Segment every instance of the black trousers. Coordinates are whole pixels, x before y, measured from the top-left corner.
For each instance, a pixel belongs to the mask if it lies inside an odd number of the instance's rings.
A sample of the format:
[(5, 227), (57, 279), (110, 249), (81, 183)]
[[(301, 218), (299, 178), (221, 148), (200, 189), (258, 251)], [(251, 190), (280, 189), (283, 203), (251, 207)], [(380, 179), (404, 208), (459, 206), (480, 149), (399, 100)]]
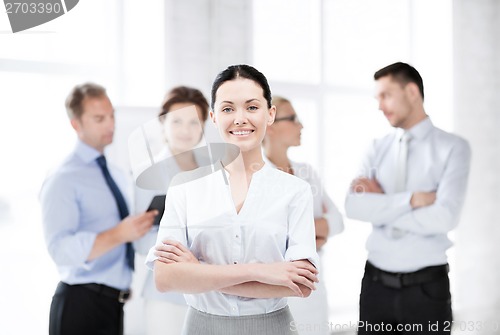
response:
[(49, 335), (123, 335), (123, 304), (117, 300), (107, 297), (78, 285), (70, 285), (60, 282), (53, 297), (50, 310), (49, 331)]
[(449, 287), (449, 279), (447, 274), (428, 282), (397, 288), (385, 286), (383, 282), (372, 276), (365, 270), (360, 297), (360, 315), (358, 327), (358, 334), (362, 335), (369, 334), (421, 334), (438, 335), (451, 334), (452, 322), (451, 297)]

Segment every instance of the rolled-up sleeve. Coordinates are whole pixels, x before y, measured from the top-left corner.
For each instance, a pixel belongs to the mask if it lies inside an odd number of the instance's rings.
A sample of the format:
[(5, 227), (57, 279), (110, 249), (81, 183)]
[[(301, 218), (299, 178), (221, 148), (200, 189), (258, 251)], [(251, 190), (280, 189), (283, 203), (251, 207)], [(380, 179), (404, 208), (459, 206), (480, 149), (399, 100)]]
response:
[(288, 245), (285, 254), (285, 260), (290, 261), (305, 259), (309, 260), (317, 269), (319, 266), (319, 258), (316, 251), (315, 234), (313, 207), (313, 198), (310, 185), (305, 183), (301, 190), (295, 195), (290, 204), (288, 218)]
[(316, 201), (320, 202), (323, 212), (323, 216), (327, 221), (329, 229), (328, 237), (339, 234), (344, 230), (343, 217), (337, 207), (329, 196), (324, 188), (321, 180), (314, 170), (310, 167), (311, 171), (310, 174), (311, 178), (309, 182), (315, 191), (313, 194), (313, 202)]
[(40, 194), (40, 200), (42, 212), (42, 217), (45, 239), (50, 256), (58, 266), (81, 266), (85, 268), (88, 265), (86, 261), (91, 251), (97, 235), (97, 233), (88, 231), (79, 231), (79, 217), (78, 196), (77, 191), (69, 180), (65, 180), (63, 176), (57, 176), (47, 179), (42, 188)]

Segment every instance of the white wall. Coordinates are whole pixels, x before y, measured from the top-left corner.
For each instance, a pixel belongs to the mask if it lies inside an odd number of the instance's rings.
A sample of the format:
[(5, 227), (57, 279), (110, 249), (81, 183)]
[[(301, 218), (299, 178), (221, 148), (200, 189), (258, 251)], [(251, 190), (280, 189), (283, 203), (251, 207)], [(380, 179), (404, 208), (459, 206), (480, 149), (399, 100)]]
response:
[(495, 0), (484, 1), (464, 0), (455, 0), (453, 9), (454, 19), (454, 118), (456, 131), (470, 140), (472, 148), (472, 164), (468, 195), (461, 224), (457, 230), (456, 250), (457, 270), (457, 319), (471, 323), (471, 331), (466, 334), (500, 334), (500, 243), (500, 213), (498, 206), (500, 199), (500, 110), (500, 20), (500, 2)]

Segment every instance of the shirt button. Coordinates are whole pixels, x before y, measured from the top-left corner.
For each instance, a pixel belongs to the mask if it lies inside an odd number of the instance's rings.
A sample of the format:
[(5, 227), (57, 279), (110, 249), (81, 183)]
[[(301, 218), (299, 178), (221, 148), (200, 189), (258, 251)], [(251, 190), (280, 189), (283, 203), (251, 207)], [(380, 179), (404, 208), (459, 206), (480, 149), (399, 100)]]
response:
[(239, 238), (239, 235), (234, 236), (237, 238)]

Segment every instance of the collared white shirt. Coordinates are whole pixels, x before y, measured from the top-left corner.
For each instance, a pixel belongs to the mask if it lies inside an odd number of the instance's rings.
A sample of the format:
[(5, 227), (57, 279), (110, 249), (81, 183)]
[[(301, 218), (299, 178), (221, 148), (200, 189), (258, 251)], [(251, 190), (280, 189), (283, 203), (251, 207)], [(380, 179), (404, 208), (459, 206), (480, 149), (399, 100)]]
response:
[[(96, 158), (101, 155), (98, 151), (79, 140), (74, 151), (59, 168), (45, 180), (40, 195), (44, 231), (48, 252), (56, 264), (61, 280), (68, 284), (95, 283), (104, 284), (119, 289), (128, 289), (131, 282), (132, 272), (126, 263), (125, 244), (120, 245), (91, 261), (87, 261), (97, 235), (116, 226), (121, 220), (114, 196), (106, 182), (101, 169), (96, 162)], [(113, 178), (126, 199), (127, 182), (126, 177), (117, 169), (108, 163), (108, 167)]]
[[(373, 230), (367, 241), (368, 260), (376, 266), (384, 270), (394, 272), (410, 272), (429, 266), (445, 264), (447, 262), (446, 251), (452, 244), (447, 235), (458, 224), (459, 216), (465, 197), (471, 154), (469, 144), (464, 139), (434, 127), (430, 119), (427, 118), (408, 130), (412, 138), (409, 143), (407, 160), (406, 191), (395, 193), (396, 162), (398, 151), (398, 142), (402, 134), (402, 129), (398, 129), (394, 132), (374, 142), (363, 162), (360, 176), (375, 177), (386, 194), (368, 193), (348, 193), (345, 206), (347, 216), (358, 220), (372, 222)], [(437, 191), (434, 205), (412, 209), (410, 202), (413, 192), (430, 192)]]
[[(315, 250), (315, 232), (311, 188), (307, 183), (291, 175), (265, 165), (258, 171), (253, 174), (244, 204), (238, 214), (232, 200), (227, 170), (219, 167), (215, 172), (211, 172), (209, 167), (197, 169), (196, 174), (204, 170), (205, 176), (180, 184), (173, 181), (167, 194), (165, 213), (162, 219), (158, 235), (157, 244), (167, 237), (179, 241), (188, 247), (201, 262), (211, 264), (266, 263), (307, 259), (317, 266), (318, 256)], [(198, 294), (185, 294), (186, 302), (192, 307), (204, 312), (217, 315), (236, 316), (261, 314), (275, 311), (286, 306), (286, 298), (255, 299), (223, 294), (215, 291)], [(155, 259), (153, 247), (148, 254), (147, 263), (151, 268)]]

